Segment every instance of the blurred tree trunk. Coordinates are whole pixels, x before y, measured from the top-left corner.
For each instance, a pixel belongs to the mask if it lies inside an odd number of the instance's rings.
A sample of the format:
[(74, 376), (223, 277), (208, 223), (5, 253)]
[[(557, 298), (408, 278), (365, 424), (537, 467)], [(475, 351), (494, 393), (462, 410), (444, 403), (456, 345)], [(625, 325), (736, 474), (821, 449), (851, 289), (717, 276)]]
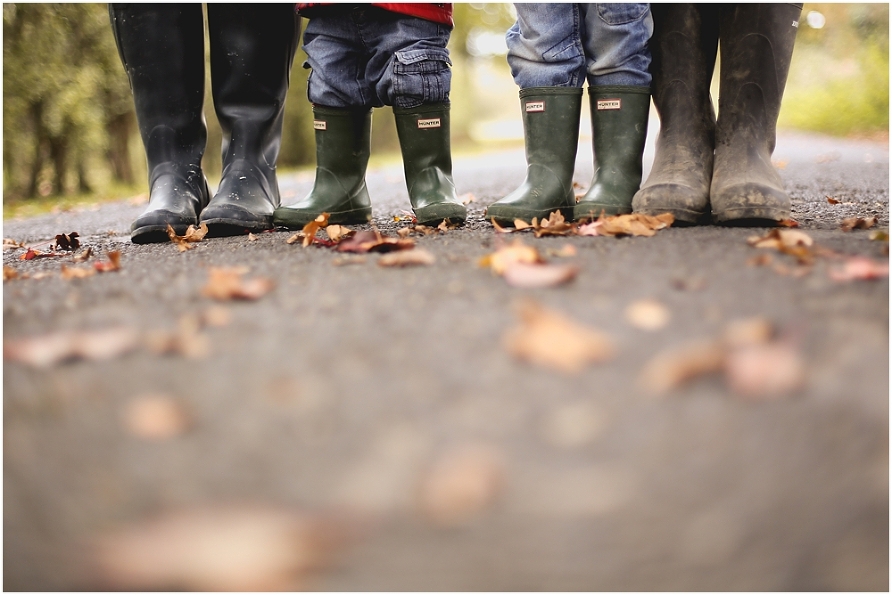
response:
[(115, 180), (128, 184), (134, 184), (135, 180), (130, 149), (130, 139), (135, 130), (133, 112), (129, 111), (110, 117), (107, 124), (107, 130), (110, 144), (107, 156), (112, 169), (112, 174)]

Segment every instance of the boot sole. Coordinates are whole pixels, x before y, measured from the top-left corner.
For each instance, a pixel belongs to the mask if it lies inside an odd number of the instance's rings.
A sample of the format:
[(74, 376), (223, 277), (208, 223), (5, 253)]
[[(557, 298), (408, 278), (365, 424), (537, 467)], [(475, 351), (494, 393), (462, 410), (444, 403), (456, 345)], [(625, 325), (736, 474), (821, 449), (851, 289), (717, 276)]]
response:
[(486, 211), (485, 220), (493, 221), (497, 224), (503, 227), (514, 227), (514, 221), (519, 219), (527, 223), (531, 223), (532, 219), (536, 218), (541, 221), (543, 219), (547, 220), (552, 212), (557, 211), (561, 212), (566, 221), (572, 220), (573, 214), (573, 207), (559, 207), (543, 210), (517, 209), (505, 206), (500, 206), (493, 214), (491, 208)]
[(604, 205), (588, 204), (582, 205), (578, 204), (573, 211), (573, 221), (596, 220), (602, 215), (609, 216), (632, 214), (631, 206), (626, 208), (620, 208), (615, 205)]
[(225, 237), (243, 235), (250, 233), (270, 230), (274, 228), (271, 221), (260, 221), (248, 222), (233, 218), (214, 218), (200, 221), (208, 226), (208, 232), (207, 237)]
[[(131, 242), (135, 244), (139, 244), (162, 243), (170, 241), (167, 230), (167, 224), (163, 225), (155, 225), (140, 226), (131, 232)], [(171, 225), (176, 234), (181, 236), (185, 234), (189, 225)]]
[(438, 225), (445, 220), (452, 224), (462, 225), (467, 220), (467, 209), (462, 205), (450, 204), (434, 205), (413, 210), (416, 216), (417, 224), (428, 226), (434, 226)]
[[(359, 225), (368, 223), (372, 218), (372, 208), (366, 209), (338, 212), (329, 212), (329, 224), (350, 225)], [(273, 221), (274, 226), (289, 229), (301, 229), (307, 224), (313, 221), (323, 213), (300, 212), (298, 217), (294, 212), (290, 212), (288, 217), (278, 216), (274, 214)]]

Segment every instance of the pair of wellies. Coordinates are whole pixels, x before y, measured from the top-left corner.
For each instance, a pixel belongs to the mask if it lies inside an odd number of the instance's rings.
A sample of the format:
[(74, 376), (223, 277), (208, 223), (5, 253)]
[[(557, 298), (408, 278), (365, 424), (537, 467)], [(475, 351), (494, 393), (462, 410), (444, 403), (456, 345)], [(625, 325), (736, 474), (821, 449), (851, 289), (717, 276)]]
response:
[[(773, 225), (791, 216), (791, 202), (770, 159), (775, 146), (775, 129), (791, 58), (802, 5), (790, 4), (765, 5), (654, 4), (654, 32), (649, 44), (652, 52), (653, 98), (661, 123), (652, 171), (641, 188), (641, 162), (648, 119), (649, 87), (589, 86), (596, 171), (590, 189), (576, 202), (572, 185), (582, 89), (562, 87), (524, 88), (520, 94), (524, 122), (528, 170), (524, 183), (514, 192), (490, 205), (486, 217), (501, 225), (545, 217), (557, 209), (568, 219), (579, 220), (634, 212), (652, 215), (671, 213), (680, 224)], [(719, 115), (715, 115), (709, 89), (721, 43)]]

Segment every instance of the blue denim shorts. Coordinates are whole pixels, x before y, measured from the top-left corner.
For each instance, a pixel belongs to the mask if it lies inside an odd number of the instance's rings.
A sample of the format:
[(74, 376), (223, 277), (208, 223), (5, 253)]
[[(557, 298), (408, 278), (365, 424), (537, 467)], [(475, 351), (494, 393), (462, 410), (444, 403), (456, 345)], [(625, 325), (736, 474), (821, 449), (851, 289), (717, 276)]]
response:
[(560, 3), (516, 3), (517, 20), (507, 33), (508, 62), (516, 83), (521, 89), (532, 87), (581, 87), (586, 79), (592, 86), (615, 85), (649, 86), (652, 80), (649, 71), (651, 56), (647, 43), (653, 32), (653, 22), (649, 4), (582, 4)]
[(448, 102), (451, 82), (451, 61), (446, 47), (451, 31), (448, 26), (366, 5), (331, 6), (312, 14), (302, 39), (308, 59), (304, 66), (311, 69), (308, 85), (308, 98), (314, 104), (338, 108), (367, 108), (387, 105), (410, 109), (426, 103)]

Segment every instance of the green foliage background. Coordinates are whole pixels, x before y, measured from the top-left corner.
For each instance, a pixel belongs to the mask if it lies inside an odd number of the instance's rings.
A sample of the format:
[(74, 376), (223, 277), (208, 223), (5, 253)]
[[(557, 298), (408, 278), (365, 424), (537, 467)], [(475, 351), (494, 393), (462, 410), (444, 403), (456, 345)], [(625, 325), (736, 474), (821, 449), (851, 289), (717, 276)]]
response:
[[(105, 4), (3, 4), (3, 181), (5, 216), (11, 206), (35, 197), (49, 197), (56, 202), (116, 197), (145, 191), (145, 161), (136, 126), (128, 81), (116, 49)], [(805, 4), (779, 126), (842, 135), (888, 136), (889, 120), (889, 4)], [(456, 26), (449, 44), (453, 60), (453, 146), (459, 150), (476, 148), (469, 130), (476, 120), (501, 116), (517, 107), (487, 102), (484, 85), (474, 80), (471, 65), (487, 60), (493, 70), (508, 72), (504, 56), (485, 58), (471, 56), (466, 48), (469, 36), (479, 29), (502, 34), (513, 21), (510, 4), (463, 4), (454, 5)], [(279, 167), (283, 169), (313, 165), (315, 152), (311, 108), (306, 96), (305, 54), (299, 49), (292, 69)], [(373, 122), (373, 159), (399, 151), (392, 114), (388, 108), (375, 111)], [(204, 166), (213, 183), (220, 173), (220, 130), (215, 118), (208, 80), (205, 105), (209, 136)], [(805, 26), (806, 15), (813, 10), (823, 13), (828, 23), (820, 30)]]

